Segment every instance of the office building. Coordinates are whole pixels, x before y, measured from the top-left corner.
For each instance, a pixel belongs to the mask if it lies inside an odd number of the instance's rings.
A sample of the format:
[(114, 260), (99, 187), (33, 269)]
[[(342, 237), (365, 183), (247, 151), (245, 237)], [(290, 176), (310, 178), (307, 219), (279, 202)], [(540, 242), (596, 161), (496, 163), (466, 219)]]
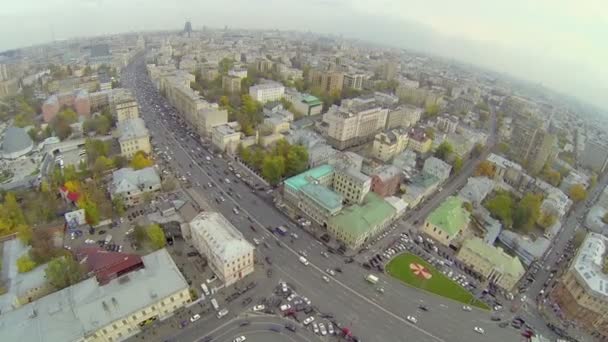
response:
[(114, 114), (116, 118), (117, 123), (121, 123), (127, 120), (139, 118), (139, 109), (137, 101), (129, 90), (121, 89), (121, 91), (114, 91), (111, 96), (112, 98), (112, 106)]
[(222, 77), (222, 86), (223, 90), (229, 93), (239, 93), (241, 89), (241, 78), (237, 76), (225, 75), (223, 76)]
[(112, 175), (112, 181), (110, 185), (110, 193), (112, 198), (121, 197), (123, 200), (126, 206), (133, 206), (144, 203), (144, 196), (148, 194), (152, 195), (161, 190), (161, 181), (155, 167), (148, 167), (139, 170), (135, 170), (131, 168), (124, 168), (114, 171)]
[(463, 200), (458, 197), (450, 196), (437, 208), (428, 216), (423, 225), (422, 231), (436, 241), (446, 246), (456, 243), (463, 233), (468, 227), (470, 219), (470, 214), (463, 206)]
[(210, 267), (221, 280), (224, 286), (228, 287), (254, 271), (254, 248), (241, 233), (224, 216), (219, 213), (213, 212), (201, 212), (189, 223), (192, 236), (192, 242), (197, 251), (206, 257)]
[(309, 70), (308, 79), (312, 88), (319, 88), (322, 92), (331, 94), (332, 93), (341, 93), (344, 85), (344, 73), (336, 71), (324, 71), (316, 69)]
[(281, 84), (277, 82), (267, 82), (260, 84), (256, 85), (249, 88), (249, 95), (255, 100), (259, 102), (264, 103), (271, 101), (277, 101), (284, 97), (285, 91), (285, 87)]
[(354, 99), (352, 100), (343, 100), (340, 107), (335, 106), (331, 107), (329, 111), (323, 115), (323, 123), (327, 129), (327, 135), (328, 143), (337, 149), (341, 150), (367, 142), (373, 139), (374, 136), (386, 126), (386, 121), (388, 110), (379, 106), (373, 101), (368, 101), (360, 99)]
[(405, 150), (408, 145), (409, 140), (407, 131), (404, 129), (393, 129), (385, 132), (379, 133), (375, 136), (372, 147), (372, 157), (376, 158), (382, 161), (387, 162), (391, 160), (395, 156)]
[(141, 151), (147, 154), (151, 153), (150, 135), (142, 118), (137, 117), (137, 118), (125, 120), (117, 123), (117, 129), (119, 136), (118, 140), (120, 145), (121, 155), (127, 158), (131, 158), (136, 152)]
[(363, 86), (363, 82), (365, 77), (365, 75), (361, 74), (352, 74), (348, 73), (343, 75), (343, 88), (347, 88), (358, 90), (362, 90)]

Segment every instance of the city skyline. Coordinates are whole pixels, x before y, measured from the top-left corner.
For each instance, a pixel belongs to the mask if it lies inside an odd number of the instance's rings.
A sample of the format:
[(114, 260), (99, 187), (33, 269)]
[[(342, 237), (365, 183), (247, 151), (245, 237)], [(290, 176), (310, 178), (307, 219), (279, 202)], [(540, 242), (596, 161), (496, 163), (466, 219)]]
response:
[[(607, 5), (595, 0), (585, 0), (585, 6), (571, 1), (561, 1), (557, 4), (547, 1), (526, 2), (521, 0), (488, 4), (477, 0), (469, 0), (455, 4), (440, 0), (429, 1), (424, 4), (386, 0), (380, 5), (357, 1), (330, 0), (309, 2), (303, 4), (293, 1), (278, 2), (267, 0), (253, 2), (237, 1), (229, 8), (217, 7), (211, 2), (181, 1), (178, 5), (147, 1), (145, 10), (139, 1), (125, 2), (100, 0), (78, 1), (51, 1), (39, 4), (32, 0), (27, 0), (5, 6), (1, 18), (4, 32), (10, 32), (11, 27), (20, 26), (20, 35), (6, 35), (0, 39), (0, 50), (15, 48), (78, 36), (100, 35), (133, 31), (180, 29), (187, 18), (192, 20), (193, 27), (233, 27), (257, 29), (290, 29), (328, 34), (338, 34), (415, 50), (470, 63), (550, 87), (562, 93), (571, 94), (584, 101), (606, 109), (608, 104), (603, 95), (608, 89), (608, 74), (602, 69), (602, 62), (608, 55), (608, 46), (601, 43), (608, 30)], [(257, 12), (256, 16), (249, 15), (257, 8), (272, 9)], [(138, 11), (141, 15), (133, 16)]]

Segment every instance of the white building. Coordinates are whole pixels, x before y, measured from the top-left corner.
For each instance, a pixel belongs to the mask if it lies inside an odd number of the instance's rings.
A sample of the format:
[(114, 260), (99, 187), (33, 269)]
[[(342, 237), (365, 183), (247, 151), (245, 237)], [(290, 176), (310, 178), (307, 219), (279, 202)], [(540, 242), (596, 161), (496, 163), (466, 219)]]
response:
[(218, 213), (210, 212), (203, 212), (196, 216), (190, 223), (193, 244), (198, 251), (206, 256), (212, 269), (215, 273), (223, 282), (227, 286), (231, 285), (254, 271), (254, 248), (245, 238), (225, 217)]
[(149, 193), (153, 193), (161, 189), (161, 181), (155, 167), (148, 167), (143, 169), (137, 170), (130, 168), (124, 168), (114, 171), (112, 177), (112, 182), (110, 186), (110, 193), (112, 198), (121, 197), (123, 198), (125, 205), (130, 206), (141, 204), (144, 200), (144, 194)]
[(440, 179), (440, 183), (448, 179), (451, 171), (452, 166), (442, 160), (435, 157), (428, 157), (425, 161), (423, 168), (423, 172), (431, 174)]
[(285, 88), (282, 84), (275, 82), (269, 82), (256, 85), (249, 88), (249, 95), (255, 100), (264, 103), (270, 101), (275, 101), (279, 100), (284, 97), (285, 92)]

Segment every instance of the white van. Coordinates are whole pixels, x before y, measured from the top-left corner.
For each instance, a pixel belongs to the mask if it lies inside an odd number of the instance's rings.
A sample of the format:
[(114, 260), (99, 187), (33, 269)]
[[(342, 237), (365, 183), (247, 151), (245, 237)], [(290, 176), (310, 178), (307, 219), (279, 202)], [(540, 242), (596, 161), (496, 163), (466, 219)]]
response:
[(211, 295), (210, 294), (210, 292), (207, 286), (205, 285), (207, 284), (202, 283), (201, 286), (203, 293), (207, 296)]
[(306, 266), (310, 265), (309, 264), (308, 260), (302, 256), (300, 256), (299, 259), (300, 262)]

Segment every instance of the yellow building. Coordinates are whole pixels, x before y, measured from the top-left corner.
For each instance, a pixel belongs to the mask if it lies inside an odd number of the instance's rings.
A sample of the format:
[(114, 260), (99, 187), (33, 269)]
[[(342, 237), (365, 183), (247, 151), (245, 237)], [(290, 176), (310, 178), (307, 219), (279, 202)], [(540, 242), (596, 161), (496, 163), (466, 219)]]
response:
[(118, 132), (119, 136), (118, 140), (120, 145), (121, 155), (130, 159), (138, 151), (142, 151), (147, 154), (151, 154), (151, 147), (149, 133), (142, 118), (136, 118), (134, 119), (129, 119), (118, 123)]
[(237, 76), (224, 75), (222, 78), (222, 87), (224, 91), (231, 93), (236, 93), (240, 92), (241, 88), (241, 78)]
[(427, 153), (431, 149), (432, 145), (432, 139), (426, 135), (426, 133), (421, 129), (412, 128), (409, 133), (408, 148), (416, 152), (423, 154)]
[(308, 79), (310, 83), (312, 88), (318, 88), (322, 91), (328, 93), (341, 92), (343, 88), (344, 80), (344, 73), (335, 71), (323, 71), (315, 69), (311, 69), (309, 72)]
[(387, 162), (393, 158), (396, 155), (404, 151), (407, 146), (409, 141), (407, 131), (395, 129), (389, 131), (380, 133), (376, 135), (372, 146), (372, 156), (382, 161)]
[(274, 116), (275, 117), (269, 117), (264, 119), (263, 126), (269, 131), (274, 134), (278, 134), (286, 132), (288, 132), (290, 128), (290, 123), (282, 118)]
[(352, 204), (357, 204), (361, 203), (370, 190), (371, 186), (371, 178), (368, 176), (353, 168), (339, 168), (335, 170), (333, 181), (333, 189), (342, 195), (347, 203)]
[(473, 237), (463, 242), (462, 246), (456, 257), (464, 264), (482, 276), (484, 280), (494, 283), (498, 286), (508, 291), (513, 290), (520, 278), (526, 273), (519, 259), (504, 252), (501, 248), (486, 244), (481, 238)]
[(127, 90), (120, 91), (116, 91), (112, 92), (112, 105), (117, 122), (120, 123), (126, 120), (139, 118), (139, 111), (138, 104), (136, 100), (133, 96), (131, 92)]
[(235, 152), (241, 140), (242, 133), (237, 131), (231, 126), (227, 124), (224, 124), (213, 127), (212, 134), (212, 141), (213, 145), (223, 152), (227, 151), (231, 153)]
[(437, 208), (428, 216), (424, 223), (423, 232), (443, 245), (448, 246), (461, 236), (468, 227), (470, 219), (469, 212), (463, 206), (463, 200), (458, 197), (450, 196)]

